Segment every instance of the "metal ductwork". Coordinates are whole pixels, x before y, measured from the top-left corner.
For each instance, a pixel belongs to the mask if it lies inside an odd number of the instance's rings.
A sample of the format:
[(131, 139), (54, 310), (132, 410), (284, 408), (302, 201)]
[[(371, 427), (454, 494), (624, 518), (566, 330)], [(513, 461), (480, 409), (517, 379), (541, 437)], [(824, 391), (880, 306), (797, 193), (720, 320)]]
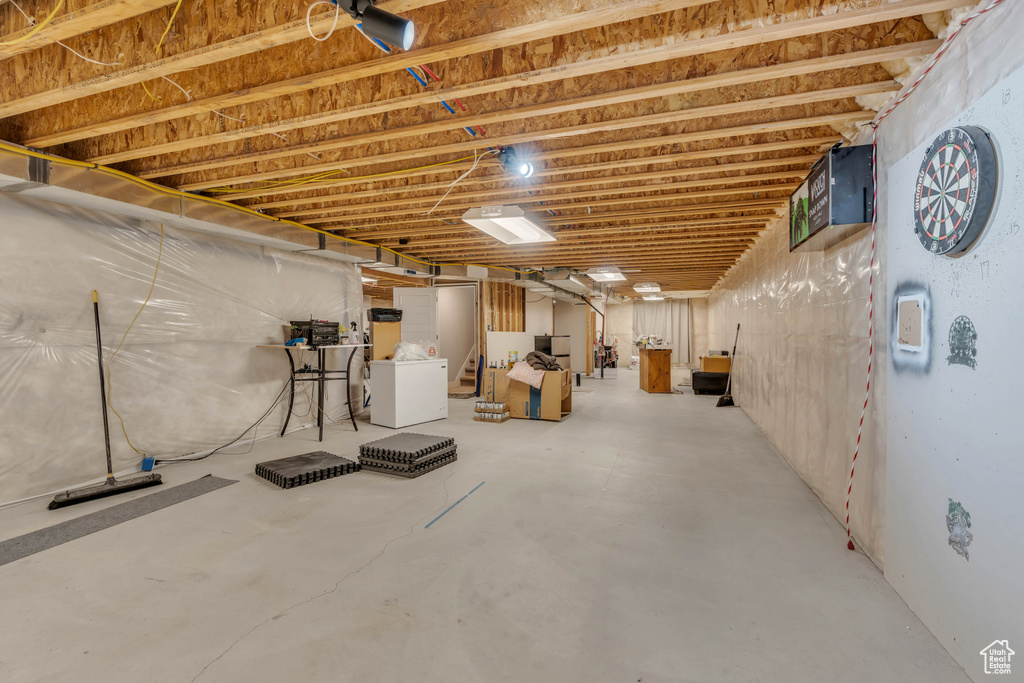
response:
[(400, 275), (429, 279), (515, 281), (523, 275), (513, 270), (475, 265), (442, 265), (426, 263), (373, 245), (364, 245), (333, 239), (323, 234), (207, 201), (202, 198), (162, 193), (158, 189), (92, 168), (67, 165), (51, 160), (0, 149), (0, 192), (16, 193), (49, 201), (172, 226), (294, 252), (304, 252)]

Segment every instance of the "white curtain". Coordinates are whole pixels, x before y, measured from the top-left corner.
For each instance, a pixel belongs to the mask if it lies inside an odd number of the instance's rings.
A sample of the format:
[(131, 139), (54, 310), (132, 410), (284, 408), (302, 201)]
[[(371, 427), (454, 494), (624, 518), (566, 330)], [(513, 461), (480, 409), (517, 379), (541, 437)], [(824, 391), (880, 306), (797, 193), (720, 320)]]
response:
[(689, 363), (691, 359), (689, 313), (689, 300), (682, 299), (653, 302), (635, 302), (633, 306), (633, 328), (634, 340), (646, 335), (653, 335), (662, 338), (672, 349), (671, 359), (673, 364)]

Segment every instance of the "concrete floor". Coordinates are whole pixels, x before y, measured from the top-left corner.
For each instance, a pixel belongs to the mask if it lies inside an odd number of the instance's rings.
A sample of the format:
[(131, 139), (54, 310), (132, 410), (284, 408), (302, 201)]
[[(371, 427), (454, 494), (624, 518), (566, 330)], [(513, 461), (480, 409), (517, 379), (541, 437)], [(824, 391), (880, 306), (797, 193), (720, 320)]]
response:
[[(575, 413), (561, 423), (514, 421), (498, 425), (472, 422), (473, 400), (451, 400), (449, 420), (410, 429), (457, 437), (459, 462), (412, 481), (364, 472), (291, 490), (281, 490), (252, 474), (256, 462), (318, 449), (314, 429), (261, 442), (248, 454), (162, 468), (169, 486), (209, 474), (240, 479), (239, 483), (0, 568), (0, 681), (21, 681), (644, 681), (918, 681), (932, 683), (969, 680), (865, 557), (846, 550), (843, 529), (739, 409), (715, 409), (715, 397), (644, 394), (637, 389), (636, 373), (620, 368), (616, 380), (584, 380), (595, 391), (575, 394)], [(6, 538), (115, 503), (99, 501), (48, 513), (43, 501), (0, 511), (0, 534)], [(358, 445), (391, 432), (365, 423), (356, 435), (346, 425), (327, 428), (323, 449), (353, 458)], [(487, 482), (429, 528), (426, 523), (482, 482)]]

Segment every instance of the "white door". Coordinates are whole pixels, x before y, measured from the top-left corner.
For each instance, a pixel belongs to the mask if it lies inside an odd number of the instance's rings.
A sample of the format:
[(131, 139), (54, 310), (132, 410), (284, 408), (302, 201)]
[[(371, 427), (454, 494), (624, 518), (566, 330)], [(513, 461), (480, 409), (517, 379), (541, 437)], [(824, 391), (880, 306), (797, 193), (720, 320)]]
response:
[(423, 341), (432, 342), (438, 350), (438, 357), (440, 357), (438, 316), (437, 287), (395, 287), (393, 291), (393, 307), (402, 310), (401, 335), (403, 341), (418, 342)]

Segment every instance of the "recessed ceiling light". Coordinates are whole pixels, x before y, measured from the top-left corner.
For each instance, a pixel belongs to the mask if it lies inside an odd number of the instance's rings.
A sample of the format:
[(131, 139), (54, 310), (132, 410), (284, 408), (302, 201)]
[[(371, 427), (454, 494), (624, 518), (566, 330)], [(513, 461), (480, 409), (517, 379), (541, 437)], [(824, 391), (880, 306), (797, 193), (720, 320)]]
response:
[(656, 283), (638, 283), (633, 286), (634, 290), (639, 293), (654, 292), (660, 292), (661, 290), (660, 285)]
[(605, 267), (593, 268), (586, 271), (586, 274), (592, 279), (599, 282), (603, 282), (622, 281), (626, 280), (626, 276), (621, 272), (619, 268), (613, 267)]
[(493, 206), (469, 210), (461, 217), (465, 222), (507, 244), (513, 245), (555, 241), (555, 236), (548, 232), (539, 225), (527, 218), (524, 211), (518, 206)]

